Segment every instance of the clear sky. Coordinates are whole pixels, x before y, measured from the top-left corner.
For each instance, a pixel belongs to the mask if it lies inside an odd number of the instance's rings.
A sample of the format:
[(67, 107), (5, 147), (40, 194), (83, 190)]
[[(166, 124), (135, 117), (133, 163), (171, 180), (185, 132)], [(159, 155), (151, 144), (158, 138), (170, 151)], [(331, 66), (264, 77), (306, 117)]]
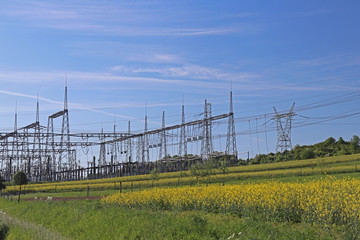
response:
[[(249, 151), (251, 155), (275, 151), (276, 139), (275, 122), (271, 120), (274, 106), (280, 112), (287, 112), (295, 101), (292, 139), (293, 145), (313, 144), (332, 136), (336, 138), (342, 136), (348, 141), (354, 133), (359, 135), (360, 39), (360, 1), (238, 1), (192, 1), (27, 1), (0, 1), (0, 130), (4, 132), (13, 130), (15, 106), (17, 101), (18, 127), (24, 126), (35, 121), (35, 112), (37, 93), (40, 101), (41, 124), (47, 126), (47, 116), (62, 109), (65, 81), (67, 77), (71, 132), (99, 131), (103, 127), (105, 131), (112, 131), (114, 119), (118, 130), (125, 131), (130, 119), (134, 130), (142, 131), (146, 104), (150, 129), (161, 128), (161, 113), (165, 110), (167, 126), (181, 122), (181, 106), (184, 101), (187, 121), (197, 119), (202, 111), (205, 97), (212, 105), (213, 115), (229, 112), (229, 91), (233, 89), (238, 152)], [(216, 135), (226, 133), (226, 120), (214, 125)], [(225, 144), (214, 140), (215, 148), (222, 150)]]

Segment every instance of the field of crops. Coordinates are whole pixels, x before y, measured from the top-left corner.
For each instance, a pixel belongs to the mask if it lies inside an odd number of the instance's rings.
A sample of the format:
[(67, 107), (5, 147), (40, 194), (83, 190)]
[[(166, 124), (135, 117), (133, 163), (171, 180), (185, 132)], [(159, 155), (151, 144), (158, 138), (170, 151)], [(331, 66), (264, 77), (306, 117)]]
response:
[[(200, 180), (201, 183), (213, 183), (225, 181), (239, 182), (260, 179), (267, 179), (287, 177), (289, 176), (300, 177), (329, 174), (354, 173), (360, 171), (360, 154), (322, 158), (274, 163), (232, 167), (228, 168), (228, 173), (225, 175), (215, 169), (214, 174)], [(78, 191), (86, 191), (89, 187), (91, 190), (120, 189), (120, 181), (122, 189), (142, 189), (156, 186), (193, 185), (197, 183), (197, 178), (191, 175), (190, 171), (181, 172), (163, 173), (159, 175), (159, 178), (156, 182), (151, 179), (151, 175), (143, 175), (122, 177), (90, 180), (61, 182), (53, 183), (29, 184), (24, 188), (28, 192), (55, 192)], [(19, 186), (9, 186), (6, 191), (14, 192), (18, 191)]]
[(328, 176), (323, 179), (302, 183), (283, 183), (275, 181), (271, 181), (266, 183), (230, 185), (226, 186), (217, 185), (201, 186), (191, 186), (176, 188), (156, 188), (139, 192), (119, 193), (103, 198), (102, 202), (105, 204), (116, 204), (130, 208), (148, 208), (158, 210), (174, 210), (178, 211), (189, 210), (200, 210), (208, 212), (223, 213), (230, 213), (242, 216), (257, 216), (261, 215), (266, 219), (285, 221), (319, 223), (329, 228), (334, 224), (338, 225), (351, 224), (359, 225), (360, 215), (360, 180), (356, 179), (337, 179), (334, 177)]
[[(360, 234), (360, 154), (257, 165), (229, 167), (227, 173), (215, 168), (211, 175), (203, 176), (198, 179), (188, 171), (159, 174), (158, 179), (153, 179), (151, 175), (144, 175), (81, 181), (34, 184), (25, 185), (26, 194), (20, 202), (0, 199), (0, 210), (15, 220), (6, 223), (10, 228), (8, 236), (15, 236), (19, 239), (32, 239), (32, 235), (44, 227), (52, 233), (73, 239), (275, 239), (358, 239)], [(18, 192), (19, 186), (8, 186), (6, 190), (10, 192)], [(102, 200), (84, 200), (88, 195), (93, 196)], [(72, 197), (79, 200), (63, 201), (63, 197)], [(23, 226), (30, 226), (25, 231)], [(48, 199), (41, 202), (39, 198)]]

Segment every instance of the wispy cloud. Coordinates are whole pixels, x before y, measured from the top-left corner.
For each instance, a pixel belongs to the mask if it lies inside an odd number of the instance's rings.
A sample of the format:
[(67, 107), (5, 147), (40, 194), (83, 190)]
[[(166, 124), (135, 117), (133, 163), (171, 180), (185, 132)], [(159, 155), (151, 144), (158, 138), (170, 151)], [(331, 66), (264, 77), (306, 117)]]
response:
[[(157, 63), (161, 64), (168, 63), (180, 63), (184, 61), (180, 56), (173, 54), (156, 53), (140, 54), (136, 54), (136, 53), (129, 56), (126, 56), (127, 60), (132, 61), (146, 63)], [(114, 66), (109, 69), (112, 71), (129, 71), (123, 66)]]
[[(213, 35), (219, 35), (228, 34), (236, 32), (241, 33), (253, 32), (253, 27), (247, 24), (232, 26), (227, 25), (217, 26), (208, 22), (207, 24), (197, 24), (195, 20), (192, 25), (184, 24), (194, 27), (168, 27), (170, 22), (172, 26), (182, 26), (181, 22), (186, 22), (196, 17), (188, 13), (186, 18), (183, 16), (179, 16), (179, 12), (174, 10), (171, 5), (162, 5), (156, 2), (150, 3), (122, 3), (120, 2), (104, 4), (99, 2), (73, 2), (63, 3), (33, 2), (29, 1), (25, 2), (19, 2), (15, 1), (7, 4), (0, 10), (0, 14), (5, 14), (13, 18), (25, 21), (30, 25), (45, 28), (78, 31), (82, 31), (92, 34), (98, 33), (123, 36), (190, 36)], [(247, 12), (243, 17), (250, 16)], [(198, 19), (202, 16), (196, 16)]]
[(291, 13), (291, 16), (294, 17), (308, 17), (322, 15), (331, 13), (332, 12), (328, 9), (319, 9), (315, 10), (305, 11), (294, 12), (296, 13)]
[(141, 73), (153, 73), (158, 74), (165, 77), (179, 78), (198, 79), (214, 81), (228, 81), (233, 80), (239, 82), (250, 82), (255, 79), (259, 78), (258, 74), (247, 72), (225, 72), (215, 68), (206, 67), (195, 65), (181, 65), (183, 66), (166, 67), (140, 68), (120, 66), (115, 66), (110, 69), (113, 71), (123, 73), (132, 73), (136, 74)]
[[(117, 89), (132, 89), (135, 91), (141, 89), (174, 92), (183, 91), (197, 93), (217, 93), (219, 90), (226, 91), (230, 89), (230, 81), (233, 82), (233, 90), (244, 92), (245, 91), (255, 92), (260, 91), (280, 90), (287, 91), (334, 91), (343, 89), (346, 85), (341, 86), (342, 78), (333, 78), (336, 76), (323, 76), (319, 79), (315, 79), (311, 81), (291, 83), (288, 79), (279, 78), (277, 74), (289, 71), (284, 68), (267, 70), (263, 72), (256, 73), (250, 72), (228, 72), (213, 68), (195, 65), (186, 65), (175, 67), (147, 67), (141, 68), (121, 66), (112, 66), (113, 71), (103, 72), (85, 72), (77, 71), (67, 72), (67, 78), (72, 87), (81, 86), (79, 89), (89, 89), (98, 90), (99, 86), (103, 91)], [(8, 71), (6, 72), (0, 72), (0, 82), (9, 86), (13, 84), (24, 86), (37, 84), (46, 85), (50, 87), (64, 87), (65, 72), (32, 72)], [(18, 93), (2, 90), (1, 93), (15, 96)], [(60, 104), (60, 102), (49, 99), (38, 98), (51, 103)], [(31, 96), (19, 95), (19, 96), (36, 98), (36, 96)], [(326, 85), (322, 84), (327, 81)]]
[[(118, 118), (129, 120), (137, 120), (139, 119), (130, 116), (119, 114), (110, 113), (102, 110), (91, 108), (82, 104), (70, 102), (69, 105), (70, 109), (81, 110), (89, 111), (93, 112), (98, 113), (109, 116), (114, 116)], [(26, 94), (23, 93), (10, 91), (0, 90), (0, 94), (10, 95), (12, 96), (28, 98), (33, 99), (37, 99), (41, 101), (57, 105), (58, 106), (63, 106), (64, 103), (60, 101), (53, 100), (48, 98), (44, 98), (44, 97)]]
[[(207, 72), (206, 68), (196, 67), (173, 69), (133, 69), (117, 66), (112, 69), (124, 71), (120, 73), (106, 72), (78, 72), (80, 71), (67, 72), (67, 76), (70, 82), (74, 84), (93, 83), (104, 83), (108, 82), (113, 83), (128, 83), (132, 84), (141, 83), (162, 85), (192, 87), (198, 87), (204, 89), (212, 89), (224, 88), (224, 84), (220, 81), (227, 81), (231, 78), (235, 82), (247, 82), (248, 80), (255, 79), (256, 75), (248, 73), (240, 74), (242, 73), (235, 74), (215, 73)], [(63, 85), (65, 76), (64, 72), (12, 72), (9, 71), (5, 72), (0, 72), (0, 83), (34, 84), (46, 83), (56, 85)], [(132, 74), (125, 75), (126, 72), (135, 73), (141, 73), (156, 72), (168, 77), (151, 77), (131, 75)]]

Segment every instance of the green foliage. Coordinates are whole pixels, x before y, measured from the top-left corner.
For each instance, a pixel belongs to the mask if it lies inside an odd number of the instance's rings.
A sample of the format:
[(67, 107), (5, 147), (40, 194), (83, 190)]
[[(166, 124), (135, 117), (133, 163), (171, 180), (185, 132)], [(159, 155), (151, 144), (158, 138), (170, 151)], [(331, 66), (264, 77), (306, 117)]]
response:
[(219, 170), (221, 174), (225, 175), (228, 174), (229, 170), (228, 170), (226, 158), (223, 158), (220, 162)]
[(248, 164), (260, 164), (267, 163), (280, 162), (292, 160), (297, 160), (317, 158), (321, 157), (338, 156), (352, 154), (360, 153), (360, 136), (354, 135), (350, 141), (345, 141), (341, 136), (337, 142), (335, 138), (331, 137), (322, 142), (312, 145), (308, 145), (301, 146), (297, 144), (290, 151), (278, 152), (276, 154), (272, 153), (266, 154), (260, 154), (249, 160)]
[(0, 222), (0, 240), (6, 239), (7, 235), (8, 235), (9, 227), (5, 224)]
[(350, 141), (350, 143), (356, 146), (359, 146), (360, 144), (360, 137), (356, 135), (353, 135), (353, 136)]
[(26, 174), (22, 171), (20, 171), (16, 173), (13, 177), (13, 181), (14, 185), (24, 185), (28, 183), (28, 180)]
[(342, 145), (346, 143), (345, 142), (341, 136), (337, 142), (338, 145)]
[(328, 138), (327, 140), (325, 140), (324, 144), (328, 146), (333, 144), (337, 142), (336, 141), (333, 137)]
[(203, 166), (200, 162), (197, 162), (191, 166), (190, 171), (191, 175), (195, 177), (196, 177), (197, 181), (198, 184), (199, 182), (199, 177), (202, 176)]
[(211, 159), (205, 161), (202, 173), (203, 178), (204, 177), (209, 177), (209, 181), (210, 181), (210, 177), (215, 174), (216, 166), (216, 160), (212, 158), (209, 158)]
[[(161, 211), (154, 211), (146, 209), (128, 209), (115, 206), (105, 206), (96, 201), (87, 201), (49, 202), (43, 201), (14, 203), (0, 198), (0, 204), (10, 216), (29, 222), (39, 224), (50, 230), (58, 233), (65, 238), (74, 239), (180, 239), (188, 240), (197, 239), (280, 239), (331, 239), (342, 238), (343, 230), (325, 229), (305, 223), (296, 223), (286, 222), (280, 223), (262, 219), (235, 216), (227, 214), (215, 214), (198, 211), (181, 212)], [(8, 236), (9, 239), (35, 239), (34, 236), (28, 238), (22, 229), (15, 231), (16, 227), (11, 224)], [(48, 239), (45, 235), (43, 239)], [(234, 234), (236, 237), (231, 238)]]
[(313, 150), (309, 149), (302, 151), (300, 156), (302, 160), (303, 159), (310, 159), (315, 158), (315, 154)]
[(196, 177), (197, 181), (198, 184), (199, 182), (199, 177), (204, 178), (208, 177), (208, 184), (210, 181), (210, 179), (212, 175), (216, 174), (216, 172), (217, 164), (218, 164), (216, 159), (210, 158), (210, 159), (205, 161), (204, 163), (198, 162), (192, 165), (190, 169), (190, 172), (192, 176)]
[(152, 181), (152, 186), (154, 183), (154, 181), (158, 181), (159, 179), (159, 173), (160, 173), (158, 169), (156, 168), (154, 169), (150, 172), (150, 173)]
[(5, 183), (5, 179), (1, 176), (0, 177), (0, 191), (6, 188), (6, 185), (3, 183)]
[(218, 168), (221, 174), (223, 174), (223, 184), (222, 182), (223, 186), (225, 181), (225, 176), (228, 174), (229, 170), (228, 170), (226, 158), (224, 158), (220, 161), (220, 165), (219, 168)]

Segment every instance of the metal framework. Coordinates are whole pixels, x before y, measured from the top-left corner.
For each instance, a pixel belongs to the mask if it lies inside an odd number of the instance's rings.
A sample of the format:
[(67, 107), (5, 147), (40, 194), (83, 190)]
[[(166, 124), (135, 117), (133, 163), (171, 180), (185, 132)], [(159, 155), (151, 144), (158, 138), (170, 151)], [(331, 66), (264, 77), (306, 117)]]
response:
[[(14, 173), (20, 170), (25, 171), (31, 181), (50, 181), (75, 180), (94, 177), (99, 178), (104, 177), (148, 173), (154, 165), (162, 171), (172, 171), (189, 167), (195, 161), (205, 161), (212, 157), (225, 156), (232, 156), (235, 160), (237, 155), (236, 146), (234, 118), (232, 106), (232, 93), (230, 93), (230, 113), (212, 116), (212, 105), (205, 100), (204, 109), (201, 119), (185, 122), (185, 107), (182, 104), (182, 116), (180, 124), (165, 126), (165, 112), (162, 113), (162, 123), (161, 128), (149, 130), (147, 112), (144, 120), (145, 124), (143, 133), (132, 133), (130, 121), (126, 132), (118, 132), (114, 123), (113, 132), (104, 132), (102, 128), (100, 132), (86, 133), (70, 133), (67, 86), (65, 88), (64, 109), (48, 116), (47, 128), (41, 125), (39, 119), (39, 102), (37, 101), (35, 122), (21, 128), (17, 126), (17, 113), (15, 113), (14, 130), (8, 133), (0, 133), (0, 173), (7, 181), (11, 180)], [(228, 118), (228, 133), (225, 153), (221, 152), (214, 152), (213, 143), (213, 122)], [(83, 153), (88, 157), (89, 149), (98, 148), (98, 157), (91, 156), (92, 161), (87, 161), (87, 166), (80, 166), (80, 160), (77, 161), (77, 156)], [(193, 155), (194, 151), (187, 146), (193, 145), (201, 141), (201, 151)], [(168, 156), (169, 152), (175, 153), (173, 148), (178, 145), (178, 158)], [(136, 150), (136, 162), (133, 158), (133, 149)], [(150, 157), (152, 151), (158, 152), (155, 157)], [(54, 131), (59, 128), (61, 124), (61, 130)]]
[(273, 119), (277, 120), (276, 121), (277, 131), (277, 140), (276, 151), (278, 152), (282, 152), (286, 150), (291, 150), (292, 146), (291, 139), (291, 135), (292, 119), (295, 115), (294, 111), (293, 110), (295, 103), (293, 103), (292, 107), (288, 113), (279, 114), (274, 106), (275, 115)]
[(226, 154), (229, 155), (233, 155), (236, 159), (237, 157), (236, 137), (235, 131), (234, 114), (233, 109), (232, 90), (230, 93), (230, 108), (228, 120), (227, 138), (226, 143)]

